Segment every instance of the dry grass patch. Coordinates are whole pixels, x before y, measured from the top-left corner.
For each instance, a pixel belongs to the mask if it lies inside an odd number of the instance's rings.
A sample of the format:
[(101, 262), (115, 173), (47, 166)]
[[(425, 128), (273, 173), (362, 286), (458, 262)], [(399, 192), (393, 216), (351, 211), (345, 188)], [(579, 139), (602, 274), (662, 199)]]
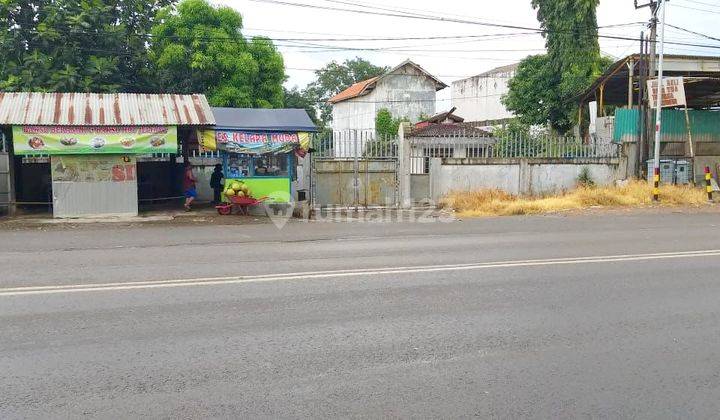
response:
[[(588, 187), (580, 187), (575, 190), (565, 193), (546, 197), (517, 197), (499, 190), (483, 190), (467, 192), (454, 191), (447, 195), (441, 202), (441, 207), (452, 208), (462, 216), (494, 216), (550, 213), (563, 211), (584, 209), (592, 207), (639, 207), (651, 205), (652, 187), (646, 181), (634, 181), (622, 186)], [(701, 189), (688, 186), (665, 185), (660, 188), (660, 206), (677, 206), (684, 205), (699, 206), (707, 203), (706, 193)]]

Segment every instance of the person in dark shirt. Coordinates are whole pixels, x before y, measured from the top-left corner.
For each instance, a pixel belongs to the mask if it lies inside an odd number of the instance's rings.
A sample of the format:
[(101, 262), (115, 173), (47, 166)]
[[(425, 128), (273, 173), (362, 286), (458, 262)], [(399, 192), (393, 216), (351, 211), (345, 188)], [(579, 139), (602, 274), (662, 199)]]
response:
[(213, 204), (218, 205), (220, 202), (220, 198), (223, 185), (222, 186), (222, 181), (224, 177), (221, 164), (216, 164), (213, 172), (210, 179), (210, 186), (213, 190)]

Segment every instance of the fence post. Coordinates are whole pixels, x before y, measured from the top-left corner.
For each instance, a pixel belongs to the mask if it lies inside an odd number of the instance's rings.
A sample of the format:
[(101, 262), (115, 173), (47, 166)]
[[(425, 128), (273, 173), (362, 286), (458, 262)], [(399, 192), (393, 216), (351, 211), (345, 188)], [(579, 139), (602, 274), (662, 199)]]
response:
[(359, 161), (358, 134), (357, 130), (352, 130), (353, 146), (353, 203), (356, 212), (358, 211), (359, 201)]
[(713, 190), (711, 181), (712, 175), (709, 166), (705, 166), (705, 173), (706, 189), (708, 201), (712, 202), (713, 200), (712, 196)]
[(398, 200), (401, 208), (408, 209), (412, 207), (411, 188), (411, 176), (410, 165), (411, 161), (410, 157), (412, 146), (406, 142), (405, 137), (406, 123), (401, 123), (398, 130), (398, 173), (399, 195)]
[(521, 157), (518, 161), (519, 169), (519, 173), (518, 180), (519, 178), (518, 193), (520, 195), (527, 195), (531, 193), (531, 175), (530, 166), (527, 158)]

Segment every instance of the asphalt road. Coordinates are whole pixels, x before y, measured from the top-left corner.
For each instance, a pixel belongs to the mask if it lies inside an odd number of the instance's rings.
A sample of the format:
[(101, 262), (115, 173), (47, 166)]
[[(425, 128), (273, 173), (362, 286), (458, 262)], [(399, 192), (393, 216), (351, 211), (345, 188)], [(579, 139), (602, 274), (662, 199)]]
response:
[(298, 418), (437, 417), (524, 418), (717, 418), (720, 401), (720, 214), (664, 214), (506, 218), (444, 223), (291, 223), (279, 232), (273, 225), (227, 226), (88, 226), (72, 229), (0, 231), (0, 418)]

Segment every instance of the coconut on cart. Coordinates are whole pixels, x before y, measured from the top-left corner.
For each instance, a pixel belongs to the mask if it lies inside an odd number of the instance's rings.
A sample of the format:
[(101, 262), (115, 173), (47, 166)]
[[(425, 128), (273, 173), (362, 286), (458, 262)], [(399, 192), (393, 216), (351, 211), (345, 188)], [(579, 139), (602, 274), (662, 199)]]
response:
[(226, 187), (224, 194), (228, 202), (216, 206), (218, 213), (222, 215), (228, 215), (232, 213), (234, 207), (236, 207), (244, 214), (248, 214), (248, 207), (259, 204), (267, 199), (269, 197), (263, 197), (257, 198), (253, 197), (250, 188), (242, 181), (230, 181)]

